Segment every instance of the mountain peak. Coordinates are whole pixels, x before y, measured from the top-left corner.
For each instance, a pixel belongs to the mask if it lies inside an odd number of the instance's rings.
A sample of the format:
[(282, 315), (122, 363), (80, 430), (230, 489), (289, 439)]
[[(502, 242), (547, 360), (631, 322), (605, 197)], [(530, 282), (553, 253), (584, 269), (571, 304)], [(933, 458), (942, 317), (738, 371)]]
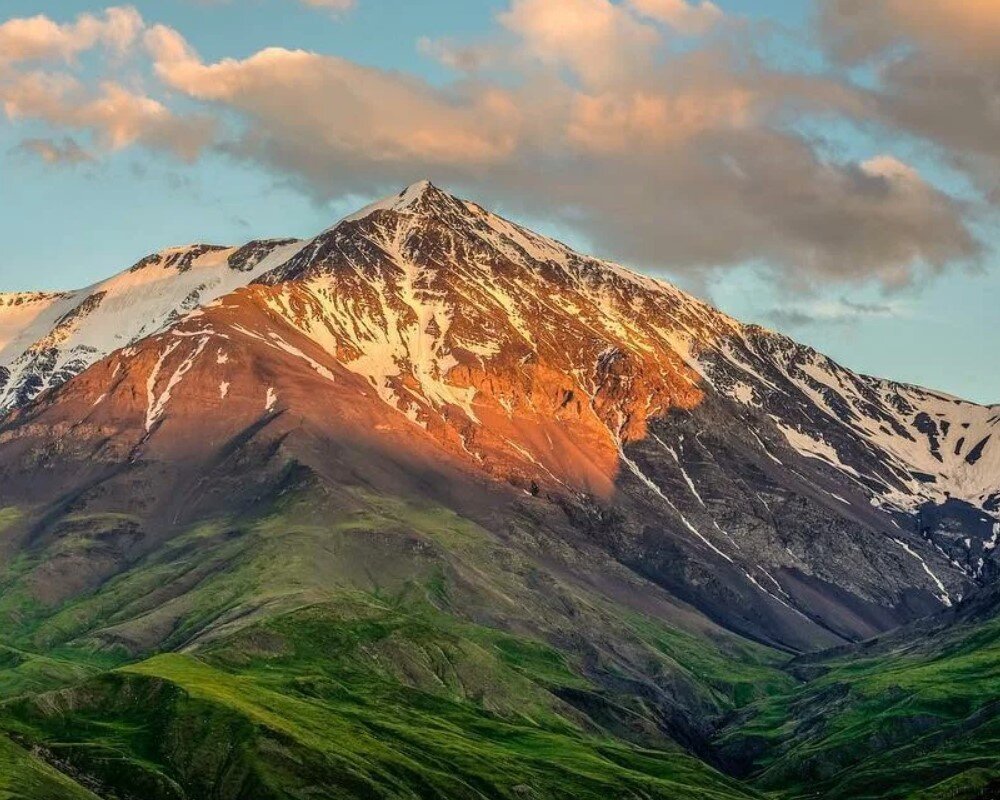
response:
[(420, 196), (430, 191), (440, 191), (427, 179), (422, 179), (409, 185), (399, 193), (399, 196)]
[(428, 180), (424, 179), (413, 183), (409, 185), (396, 194), (385, 197), (366, 206), (342, 219), (341, 222), (351, 222), (363, 219), (378, 211), (391, 211), (399, 213), (426, 213), (436, 208), (445, 207), (459, 201), (449, 194), (441, 190)]

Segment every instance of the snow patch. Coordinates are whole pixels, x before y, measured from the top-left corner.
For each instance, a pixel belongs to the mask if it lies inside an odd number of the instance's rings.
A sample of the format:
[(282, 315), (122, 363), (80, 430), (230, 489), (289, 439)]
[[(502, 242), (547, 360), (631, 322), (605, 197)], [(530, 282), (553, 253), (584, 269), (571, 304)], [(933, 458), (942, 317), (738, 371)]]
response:
[(931, 569), (922, 556), (911, 548), (904, 542), (898, 539), (892, 538), (892, 540), (906, 552), (915, 559), (919, 561), (927, 575), (932, 579), (940, 591), (938, 598), (945, 606), (951, 607), (953, 603), (945, 585), (940, 579)]

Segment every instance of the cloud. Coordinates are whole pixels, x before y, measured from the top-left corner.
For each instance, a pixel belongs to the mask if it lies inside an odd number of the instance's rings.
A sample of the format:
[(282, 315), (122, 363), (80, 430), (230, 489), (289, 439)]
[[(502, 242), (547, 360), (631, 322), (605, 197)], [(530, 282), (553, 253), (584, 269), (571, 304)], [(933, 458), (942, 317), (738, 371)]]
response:
[(176, 31), (157, 25), (145, 37), (157, 73), (168, 87), (217, 107), (240, 112), (249, 123), (242, 138), (230, 146), (233, 152), (254, 153), (282, 168), (330, 176), (329, 162), (339, 165), (357, 159), (359, 164), (486, 165), (510, 156), (516, 140), (519, 113), (511, 96), (501, 89), (488, 87), (444, 92), (402, 75), (361, 66), (340, 58), (278, 48), (265, 49), (244, 60), (227, 59), (210, 65), (203, 62)]
[(60, 25), (43, 15), (26, 18), (15, 18), (0, 24), (0, 66), (35, 60), (61, 59), (68, 62), (81, 53), (100, 45), (118, 54), (123, 54), (134, 44), (143, 26), (143, 19), (133, 7), (109, 7), (102, 17), (86, 14), (80, 15), (75, 22)]
[(895, 45), (913, 43), (922, 51), (955, 57), (963, 61), (972, 59), (995, 63), (999, 57), (997, 43), (1000, 39), (1000, 8), (994, 0), (940, 0), (936, 2), (914, 2), (910, 0), (823, 0), (821, 8), (821, 31), (837, 57), (853, 64), (876, 57)]
[(167, 151), (185, 160), (194, 160), (212, 139), (215, 123), (206, 116), (180, 117), (157, 100), (134, 92), (114, 82), (104, 82), (93, 92), (74, 78), (66, 75), (31, 71), (0, 83), (0, 102), (9, 120), (30, 119), (43, 121), (56, 128), (77, 130), (93, 134), (103, 146), (111, 150), (120, 150), (136, 143)]
[(959, 205), (918, 177), (911, 182), (872, 174), (861, 165), (826, 163), (805, 141), (792, 134), (754, 127), (707, 131), (676, 148), (658, 152), (655, 159), (639, 154), (588, 160), (585, 168), (548, 164), (521, 175), (509, 191), (530, 198), (530, 211), (541, 214), (546, 206), (571, 209), (575, 222), (607, 251), (636, 264), (707, 270), (717, 266), (762, 261), (777, 267), (777, 277), (800, 290), (815, 288), (817, 282), (877, 283), (892, 290), (912, 284), (927, 268), (938, 272), (955, 260), (977, 259), (981, 248), (963, 222)]
[(517, 59), (507, 62), (522, 78), (514, 89), (484, 80), (464, 80), (440, 90), (417, 79), (310, 52), (270, 48), (245, 58), (205, 63), (177, 31), (158, 25), (145, 34), (157, 76), (173, 91), (244, 120), (237, 136), (221, 145), (227, 152), (289, 176), (319, 198), (379, 192), (425, 175), (528, 215), (548, 217), (583, 229), (606, 252), (637, 264), (703, 271), (754, 260), (776, 264), (786, 282), (804, 285), (813, 280), (878, 283), (891, 289), (907, 286), (925, 271), (980, 257), (981, 247), (963, 220), (964, 207), (925, 181), (916, 170), (885, 154), (859, 164), (824, 159), (811, 141), (780, 122), (807, 114), (865, 114), (866, 97), (832, 80), (772, 71), (721, 44), (655, 60), (652, 52), (659, 35), (624, 6), (598, 0), (517, 0), (499, 19), (534, 66)]
[(500, 23), (519, 38), (526, 53), (545, 65), (567, 68), (587, 86), (598, 87), (612, 86), (637, 76), (650, 65), (659, 37), (655, 29), (639, 20), (624, 7), (606, 0), (514, 0), (509, 9), (498, 16)]
[(629, 0), (631, 6), (641, 15), (668, 25), (682, 33), (690, 35), (698, 35), (706, 33), (723, 19), (724, 14), (715, 4), (706, 0), (696, 4), (690, 4), (682, 0)]
[(831, 300), (816, 301), (809, 303), (792, 303), (771, 309), (764, 316), (780, 328), (796, 329), (820, 325), (847, 325), (855, 323), (862, 319), (883, 318), (897, 318), (908, 314), (910, 309), (899, 303), (857, 302), (846, 298)]
[[(82, 14), (72, 22), (60, 24), (44, 16), (8, 20), (0, 26), (0, 106), (11, 121), (27, 119), (43, 121), (56, 129), (69, 129), (90, 134), (106, 149), (119, 150), (137, 144), (164, 150), (186, 160), (194, 160), (212, 140), (215, 122), (203, 116), (186, 117), (175, 113), (161, 101), (108, 79), (91, 88), (70, 72), (40, 69), (52, 62), (71, 65), (82, 53), (99, 48), (113, 59), (119, 59), (134, 47), (146, 25), (134, 7), (110, 7), (100, 16)], [(64, 139), (61, 148), (39, 139), (29, 140), (28, 147), (49, 163), (79, 163), (83, 151), (73, 139)]]
[(1000, 14), (1000, 5), (994, 0), (954, 0), (950, 2), (913, 2), (906, 0), (823, 0), (820, 30), (832, 55), (847, 65), (872, 64), (876, 74), (876, 88), (872, 90), (873, 118), (896, 130), (907, 131), (938, 146), (955, 166), (966, 171), (995, 201), (1000, 204)]
[(80, 146), (78, 142), (69, 136), (59, 140), (54, 140), (39, 138), (24, 139), (15, 149), (21, 152), (32, 155), (51, 165), (60, 164), (75, 165), (94, 161), (94, 157)]

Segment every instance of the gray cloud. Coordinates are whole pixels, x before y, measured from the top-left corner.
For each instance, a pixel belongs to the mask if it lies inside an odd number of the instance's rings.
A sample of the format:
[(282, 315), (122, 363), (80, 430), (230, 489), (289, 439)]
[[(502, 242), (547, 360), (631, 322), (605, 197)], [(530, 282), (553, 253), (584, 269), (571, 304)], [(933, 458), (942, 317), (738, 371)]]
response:
[(821, 0), (821, 34), (831, 54), (846, 65), (871, 64), (877, 77), (877, 87), (870, 92), (872, 117), (897, 130), (907, 131), (939, 146), (953, 165), (965, 171), (995, 203), (1000, 203), (1000, 5), (990, 0), (929, 3), (894, 0)]
[(94, 161), (94, 156), (82, 148), (76, 140), (71, 137), (65, 137), (60, 140), (55, 140), (40, 138), (31, 138), (23, 140), (15, 149), (20, 152), (29, 154), (40, 159), (48, 164), (58, 164), (75, 165)]
[(801, 329), (823, 324), (828, 325), (850, 325), (862, 319), (899, 317), (906, 313), (906, 307), (893, 303), (854, 301), (846, 298), (830, 301), (818, 301), (810, 303), (792, 302), (772, 308), (763, 315), (777, 327), (787, 329)]

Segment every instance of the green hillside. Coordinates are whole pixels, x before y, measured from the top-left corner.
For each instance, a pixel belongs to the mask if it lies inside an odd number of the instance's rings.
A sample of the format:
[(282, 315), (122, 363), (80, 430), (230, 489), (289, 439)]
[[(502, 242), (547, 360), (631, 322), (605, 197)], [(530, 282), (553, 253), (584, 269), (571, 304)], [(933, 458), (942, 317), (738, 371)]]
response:
[[(857, 647), (796, 659), (726, 632), (605, 561), (601, 574), (619, 577), (598, 590), (584, 577), (594, 572), (593, 551), (560, 547), (531, 518), (512, 516), (504, 537), (445, 507), (344, 488), (330, 494), (306, 478), (242, 515), (214, 518), (172, 532), (141, 557), (63, 597), (46, 592), (48, 578), (65, 564), (102, 564), (111, 538), (132, 522), (119, 515), (69, 513), (55, 523), (56, 533), (7, 563), (0, 578), (0, 798), (139, 800), (266, 800), (270, 798), (831, 798), (988, 798), (1000, 779), (1000, 626), (993, 598), (981, 599), (939, 620)], [(4, 536), (13, 536), (31, 511), (7, 512)]]
[(791, 691), (764, 699), (741, 712), (723, 733), (720, 742), (731, 763), (741, 762), (759, 788), (787, 797), (860, 798), (919, 798), (923, 800), (959, 800), (994, 797), (1000, 793), (1000, 636), (999, 595), (993, 593), (932, 624), (916, 626), (867, 645), (825, 657), (801, 659), (790, 666), (802, 673), (816, 675)]
[(610, 736), (559, 697), (565, 691), (589, 688), (554, 650), (491, 630), (458, 625), (430, 609), (415, 609), (357, 597), (338, 605), (312, 606), (256, 624), (193, 655), (163, 654), (53, 692), (21, 697), (3, 706), (0, 724), (19, 741), (41, 747), (74, 774), (88, 775), (101, 796), (159, 798), (428, 797), (487, 798), (551, 797), (556, 798), (733, 798), (758, 796), (666, 742), (661, 750), (637, 746)]
[[(778, 668), (787, 657), (728, 634), (682, 606), (673, 607), (674, 621), (658, 620), (591, 590), (572, 576), (572, 561), (550, 571), (479, 526), (444, 508), (355, 492), (328, 497), (306, 483), (267, 506), (266, 512), (206, 521), (169, 537), (154, 551), (90, 590), (53, 602), (37, 591), (39, 577), (66, 558), (98, 557), (106, 529), (121, 522), (100, 515), (68, 517), (54, 542), (7, 566), (0, 608), (8, 622), (0, 636), (0, 726), (18, 770), (53, 776), (47, 762), (103, 798), (466, 797), (680, 797), (729, 798), (757, 796), (680, 745), (701, 742), (716, 720), (767, 693), (789, 688), (793, 680)], [(20, 781), (23, 798), (51, 798), (46, 785)]]

